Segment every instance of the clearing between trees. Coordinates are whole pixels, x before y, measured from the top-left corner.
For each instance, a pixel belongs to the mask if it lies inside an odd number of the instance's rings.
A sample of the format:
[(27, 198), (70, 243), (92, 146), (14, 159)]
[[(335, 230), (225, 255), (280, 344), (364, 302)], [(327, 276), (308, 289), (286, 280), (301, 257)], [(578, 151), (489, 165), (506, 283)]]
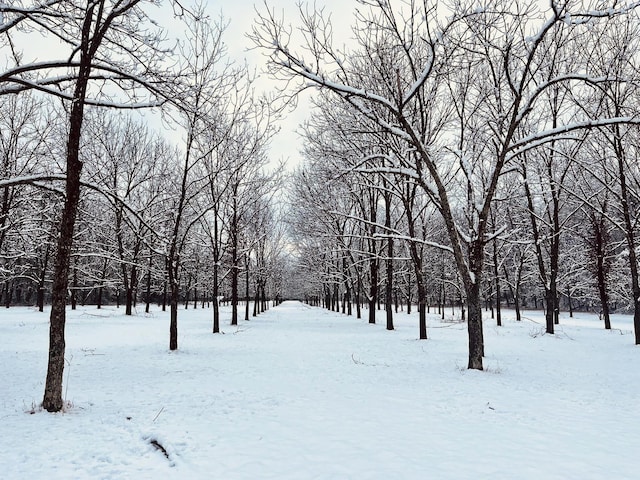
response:
[(632, 341), (632, 316), (613, 315), (613, 330), (606, 332), (595, 314), (562, 315), (555, 335), (545, 335), (544, 313), (526, 310), (520, 323), (512, 311), (503, 311), (501, 328), (485, 317), (484, 337), (488, 346), (484, 372), (466, 369), (467, 349), (466, 325), (448, 310), (444, 320), (429, 315), (430, 340), (418, 342), (417, 315), (396, 314), (396, 330), (385, 331), (383, 310), (376, 324), (294, 302), (286, 302), (251, 321), (229, 327), (230, 307), (221, 307), (223, 335), (210, 335), (211, 309), (181, 311), (182, 349), (170, 353), (165, 342), (171, 314), (155, 310), (125, 318), (123, 309), (84, 307), (68, 312), (68, 333), (64, 388), (65, 412), (51, 415), (38, 409), (47, 363), (48, 316), (29, 308), (11, 308), (0, 320), (0, 359), (5, 387), (0, 392), (0, 414), (4, 433), (0, 438), (0, 465), (4, 478), (151, 478), (298, 479), (302, 478), (413, 479), (423, 478), (562, 479), (636, 478), (640, 387), (639, 351)]

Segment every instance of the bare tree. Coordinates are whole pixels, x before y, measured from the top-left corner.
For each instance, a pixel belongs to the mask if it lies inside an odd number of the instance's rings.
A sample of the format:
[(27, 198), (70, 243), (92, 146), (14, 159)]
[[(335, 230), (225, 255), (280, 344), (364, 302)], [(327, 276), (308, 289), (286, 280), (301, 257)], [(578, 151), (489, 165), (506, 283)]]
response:
[[(156, 29), (140, 29), (146, 18), (138, 0), (120, 0), (113, 2), (94, 0), (87, 3), (50, 1), (24, 8), (17, 5), (1, 4), (0, 11), (4, 21), (1, 28), (7, 39), (15, 63), (0, 74), (0, 91), (2, 95), (34, 89), (69, 101), (66, 159), (65, 200), (61, 215), (53, 278), (49, 358), (43, 405), (46, 410), (54, 412), (62, 409), (62, 382), (65, 346), (65, 308), (74, 230), (80, 193), (82, 165), (79, 154), (85, 108), (89, 104), (128, 108), (142, 105), (128, 99), (142, 83), (147, 92), (159, 93), (157, 85), (146, 81), (160, 60), (161, 37)], [(14, 46), (13, 35), (19, 36), (21, 28), (30, 28), (45, 38), (56, 38), (61, 43), (61, 60), (57, 58), (34, 62), (24, 61), (23, 56)], [(121, 101), (107, 95), (107, 84), (115, 86), (115, 91), (127, 93), (127, 99)], [(96, 85), (97, 96), (91, 97), (91, 85)]]
[[(520, 127), (538, 112), (540, 94), (558, 84), (598, 81), (581, 72), (561, 69), (544, 83), (537, 81), (538, 70), (549, 62), (545, 49), (551, 40), (559, 42), (558, 49), (571, 49), (570, 34), (560, 35), (564, 31), (586, 33), (594, 22), (628, 12), (608, 9), (573, 10), (572, 2), (553, 2), (548, 10), (540, 11), (534, 3), (491, 1), (479, 9), (472, 3), (457, 4), (448, 15), (439, 15), (435, 3), (409, 1), (403, 8), (394, 8), (390, 2), (380, 1), (362, 1), (354, 28), (357, 46), (345, 54), (332, 46), (330, 21), (320, 12), (301, 10), (302, 54), (293, 50), (292, 34), (268, 8), (260, 14), (253, 29), (254, 43), (269, 52), (271, 74), (290, 81), (301, 80), (300, 89), (310, 85), (330, 92), (385, 131), (402, 139), (415, 154), (413, 165), (398, 164), (396, 168), (415, 180), (433, 200), (445, 222), (450, 245), (468, 304), (469, 368), (481, 369), (484, 352), (480, 288), (483, 270), (484, 248), (497, 232), (491, 232), (488, 217), (501, 175), (522, 152), (581, 129), (632, 121), (628, 118), (581, 119), (546, 130), (523, 133)], [(445, 94), (446, 77), (472, 83), (466, 95), (454, 98)], [(456, 211), (461, 192), (468, 199), (461, 217)], [(443, 126), (455, 119), (450, 135), (445, 135)], [(368, 60), (363, 71), (363, 57)]]

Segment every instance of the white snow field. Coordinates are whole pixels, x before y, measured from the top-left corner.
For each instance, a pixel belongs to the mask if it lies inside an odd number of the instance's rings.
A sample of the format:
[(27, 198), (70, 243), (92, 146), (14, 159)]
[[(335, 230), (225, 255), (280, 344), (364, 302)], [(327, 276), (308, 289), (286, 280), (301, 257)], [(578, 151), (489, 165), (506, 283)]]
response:
[[(70, 406), (65, 413), (51, 414), (39, 410), (46, 370), (49, 316), (27, 308), (13, 308), (0, 312), (0, 477), (4, 479), (387, 479), (637, 479), (640, 465), (640, 348), (634, 346), (630, 316), (613, 316), (614, 331), (606, 332), (595, 315), (577, 314), (572, 320), (563, 314), (555, 336), (544, 335), (541, 312), (526, 312), (524, 321), (515, 323), (512, 312), (504, 312), (505, 326), (498, 328), (490, 318), (485, 319), (486, 372), (466, 371), (466, 325), (430, 315), (428, 341), (419, 341), (416, 315), (396, 314), (396, 331), (385, 331), (382, 311), (377, 324), (289, 301), (237, 327), (224, 326), (225, 334), (211, 335), (211, 309), (179, 310), (179, 352), (168, 352), (168, 314), (157, 311), (126, 318), (122, 309), (86, 307), (68, 313), (65, 397)], [(229, 312), (223, 308), (223, 321), (228, 322)], [(164, 446), (166, 456), (152, 442)]]

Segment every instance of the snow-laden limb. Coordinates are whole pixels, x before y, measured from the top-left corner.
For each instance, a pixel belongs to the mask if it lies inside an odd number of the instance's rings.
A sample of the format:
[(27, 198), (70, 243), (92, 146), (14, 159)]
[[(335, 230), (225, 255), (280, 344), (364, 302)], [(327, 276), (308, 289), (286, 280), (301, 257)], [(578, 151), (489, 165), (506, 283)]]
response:
[(394, 228), (390, 228), (379, 222), (370, 220), (351, 214), (335, 210), (329, 211), (329, 213), (367, 225), (376, 227), (378, 229), (390, 232), (391, 233), (383, 233), (377, 232), (370, 237), (373, 239), (395, 239), (405, 241), (410, 243), (412, 242), (435, 248), (450, 253), (454, 253), (452, 248), (450, 246), (440, 243), (419, 238), (409, 236)]
[(567, 25), (582, 25), (589, 24), (592, 20), (596, 19), (611, 18), (617, 16), (621, 16), (629, 13), (640, 7), (640, 2), (636, 1), (631, 2), (620, 2), (623, 4), (618, 6), (618, 2), (614, 2), (614, 6), (602, 9), (594, 9), (586, 11), (566, 12), (559, 15), (560, 20)]
[[(66, 174), (32, 174), (34, 175), (16, 176), (4, 179), (0, 179), (0, 188), (13, 187), (20, 185), (30, 185), (58, 193), (64, 195), (64, 189), (50, 186), (52, 182), (56, 182), (61, 183), (67, 180)], [(136, 209), (132, 207), (116, 193), (112, 192), (93, 182), (82, 181), (81, 185), (85, 188), (95, 191), (114, 202), (120, 205), (134, 217), (151, 232), (154, 232), (159, 238), (162, 234), (143, 217), (140, 214)]]
[(615, 125), (631, 124), (636, 125), (640, 125), (640, 117), (636, 116), (626, 116), (624, 117), (618, 117), (590, 120), (572, 123), (555, 128), (532, 134), (515, 141), (508, 147), (508, 159), (511, 159), (527, 151), (545, 144), (560, 138), (569, 139), (578, 139), (578, 137), (572, 137), (567, 135), (571, 133), (582, 130), (592, 129)]
[(606, 82), (617, 81), (621, 81), (620, 79), (602, 76), (591, 76), (586, 74), (572, 73), (566, 73), (568, 74), (558, 75), (553, 78), (543, 82), (536, 86), (535, 90), (530, 94), (528, 96), (525, 102), (520, 106), (520, 110), (515, 120), (516, 123), (521, 123), (524, 119), (532, 110), (536, 101), (546, 90), (555, 85), (562, 83), (574, 81), (579, 81), (588, 84), (595, 85)]
[(31, 175), (23, 176), (16, 176), (8, 178), (0, 179), (0, 188), (11, 187), (19, 185), (34, 185), (39, 182), (62, 181), (66, 181), (66, 175), (35, 174)]
[[(28, 90), (35, 90), (69, 101), (73, 100), (73, 94), (64, 90), (61, 86), (74, 81), (77, 77), (77, 73), (73, 72), (55, 76), (47, 76), (37, 79), (33, 79), (28, 75), (41, 72), (46, 73), (61, 69), (77, 69), (81, 66), (79, 62), (71, 62), (64, 60), (57, 61), (35, 62), (28, 64), (20, 65), (4, 71), (0, 75), (0, 81), (9, 84), (0, 88), (0, 95), (19, 93)], [(161, 82), (145, 78), (117, 67), (103, 63), (94, 63), (92, 67), (93, 71), (89, 76), (89, 81), (98, 81), (109, 82), (119, 85), (127, 82), (136, 88), (142, 88), (156, 96), (159, 100), (143, 102), (113, 101), (103, 99), (89, 98), (84, 101), (89, 105), (120, 109), (142, 109), (160, 106), (168, 102), (174, 103), (179, 100), (165, 90)]]
[(489, 243), (498, 238), (508, 229), (507, 225), (502, 225), (502, 226), (489, 235), (486, 235), (485, 240), (484, 238), (485, 243)]
[(399, 240), (404, 241), (408, 243), (415, 243), (434, 248), (452, 254), (454, 253), (453, 249), (449, 246), (444, 244), (419, 238), (409, 236), (401, 234), (389, 234), (377, 233), (373, 238), (390, 239)]
[(431, 52), (432, 56), (429, 60), (428, 65), (424, 67), (420, 75), (403, 95), (401, 103), (401, 107), (403, 107), (409, 103), (416, 94), (417, 94), (427, 81), (431, 75), (434, 67), (435, 52), (432, 46)]
[[(8, 31), (32, 15), (51, 15), (53, 12), (47, 9), (57, 4), (62, 2), (62, 0), (43, 0), (45, 1), (40, 1), (29, 7), (22, 7), (19, 3), (9, 4), (4, 2), (0, 3), (0, 35)], [(14, 18), (8, 20), (6, 14), (14, 14)]]

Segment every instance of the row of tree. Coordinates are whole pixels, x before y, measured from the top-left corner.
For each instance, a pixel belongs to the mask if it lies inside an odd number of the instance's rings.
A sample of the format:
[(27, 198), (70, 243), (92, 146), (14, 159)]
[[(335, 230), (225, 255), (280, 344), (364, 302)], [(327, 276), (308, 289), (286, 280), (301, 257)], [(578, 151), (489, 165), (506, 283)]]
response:
[[(348, 48), (334, 47), (330, 20), (321, 10), (301, 8), (301, 21), (295, 31), (266, 7), (256, 20), (251, 36), (258, 47), (267, 52), (270, 72), (293, 87), (291, 95), (316, 86), (318, 113), (305, 128), (305, 163), (293, 184), (290, 220), (300, 255), (294, 274), (283, 275), (282, 240), (273, 199), (278, 174), (266, 171), (268, 141), (273, 133), (274, 102), (255, 96), (249, 70), (228, 60), (222, 40), (223, 24), (176, 0), (161, 5), (140, 0), (48, 0), (0, 5), (0, 47), (6, 56), (0, 76), (2, 160), (0, 234), (3, 301), (29, 294), (29, 286), (17, 288), (27, 276), (40, 305), (50, 284), (51, 300), (49, 360), (43, 407), (51, 412), (61, 410), (67, 292), (121, 290), (127, 312), (137, 300), (165, 294), (171, 310), (169, 348), (177, 348), (178, 303), (188, 295), (211, 298), (214, 308), (214, 331), (220, 327), (216, 301), (228, 291), (236, 319), (242, 281), (264, 299), (270, 281), (273, 295), (288, 287), (348, 311), (354, 298), (365, 296), (372, 316), (383, 285), (388, 329), (393, 327), (391, 303), (400, 288), (419, 305), (420, 338), (427, 338), (426, 310), (436, 295), (442, 305), (452, 297), (465, 306), (469, 337), (469, 368), (483, 369), (482, 305), (484, 300), (509, 296), (516, 308), (543, 290), (548, 332), (552, 334), (562, 292), (569, 288), (569, 299), (589, 295), (590, 283), (596, 286), (604, 315), (611, 301), (633, 304), (636, 343), (640, 343), (640, 285), (637, 268), (638, 165), (635, 160), (638, 137), (638, 8), (635, 3), (556, 1), (544, 6), (535, 1), (447, 2), (359, 0)], [(138, 109), (154, 107), (177, 136), (174, 144), (147, 129), (136, 117), (101, 111)], [(167, 40), (168, 22), (177, 39)], [(37, 50), (40, 41), (55, 49)]]
[[(167, 264), (167, 246), (170, 242), (170, 225), (174, 225), (180, 175), (180, 151), (147, 127), (145, 122), (132, 116), (98, 110), (87, 115), (81, 156), (85, 165), (84, 176), (88, 186), (81, 196), (71, 264), (70, 304), (123, 304), (126, 314), (131, 315), (137, 301), (143, 301), (147, 312), (152, 301), (165, 307), (170, 303)], [(246, 140), (229, 134), (222, 144), (194, 166), (194, 173), (201, 181), (193, 186), (193, 194), (183, 208), (187, 226), (180, 247), (179, 295), (185, 306), (205, 301), (214, 303), (214, 330), (219, 332), (219, 315), (215, 309), (216, 299), (234, 299), (266, 295), (266, 288), (281, 288), (267, 283), (278, 257), (279, 235), (271, 196), (279, 181), (277, 174), (266, 172), (264, 156), (232, 151), (230, 143)], [(7, 309), (13, 304), (37, 305), (41, 312), (50, 297), (52, 261), (56, 231), (56, 217), (64, 197), (41, 184), (5, 185), (0, 217), (3, 227), (0, 231), (0, 257), (2, 261), (2, 303)], [(35, 101), (29, 94), (11, 97), (2, 107), (0, 146), (4, 158), (3, 177), (29, 176), (43, 180), (39, 172), (48, 171), (58, 176), (58, 131), (63, 127), (55, 105), (45, 108), (46, 100)], [(234, 309), (232, 322), (237, 323), (238, 312)], [(244, 289), (240, 288), (239, 278), (243, 273)]]
[[(239, 297), (256, 296), (254, 313), (265, 307), (267, 290), (277, 296), (282, 278), (277, 274), (281, 245), (274, 195), (280, 176), (278, 169), (267, 169), (267, 145), (274, 131), (274, 113), (269, 102), (254, 93), (253, 79), (247, 67), (230, 61), (223, 41), (224, 21), (209, 18), (201, 6), (188, 6), (177, 1), (160, 4), (135, 0), (50, 0), (0, 4), (0, 48), (4, 54), (0, 82), (0, 277), (4, 305), (27, 297), (43, 308), (46, 292), (51, 291), (49, 358), (43, 405), (48, 412), (62, 409), (66, 306), (92, 294), (98, 306), (111, 295), (124, 303), (127, 315), (132, 313), (135, 302), (161, 296), (171, 310), (169, 344), (172, 351), (178, 347), (178, 301), (212, 301), (214, 333), (220, 330), (218, 301), (226, 295), (233, 305), (232, 322), (237, 324)], [(122, 111), (155, 108), (156, 120)], [(145, 126), (160, 119), (165, 125), (161, 135)]]
[(365, 295), (371, 317), (383, 284), (388, 328), (392, 328), (391, 299), (400, 279), (416, 291), (420, 314), (420, 338), (427, 338), (425, 314), (429, 302), (448, 293), (465, 303), (469, 337), (469, 368), (483, 369), (482, 300), (508, 295), (517, 309), (527, 297), (544, 297), (547, 333), (553, 333), (558, 317), (560, 295), (597, 299), (608, 326), (611, 301), (628, 306), (634, 313), (635, 340), (640, 344), (640, 287), (637, 260), (639, 173), (637, 160), (640, 50), (638, 46), (640, 22), (637, 3), (553, 1), (548, 4), (494, 0), (454, 3), (413, 1), (359, 0), (350, 47), (334, 47), (332, 22), (322, 11), (300, 9), (300, 22), (295, 30), (266, 8), (253, 28), (254, 43), (270, 52), (270, 70), (297, 86), (292, 95), (314, 86), (318, 113), (306, 126), (305, 166), (299, 171), (293, 194), (297, 208), (293, 221), (301, 254), (315, 274), (315, 286), (308, 296), (325, 296), (325, 304), (335, 304), (339, 289), (346, 299)]

